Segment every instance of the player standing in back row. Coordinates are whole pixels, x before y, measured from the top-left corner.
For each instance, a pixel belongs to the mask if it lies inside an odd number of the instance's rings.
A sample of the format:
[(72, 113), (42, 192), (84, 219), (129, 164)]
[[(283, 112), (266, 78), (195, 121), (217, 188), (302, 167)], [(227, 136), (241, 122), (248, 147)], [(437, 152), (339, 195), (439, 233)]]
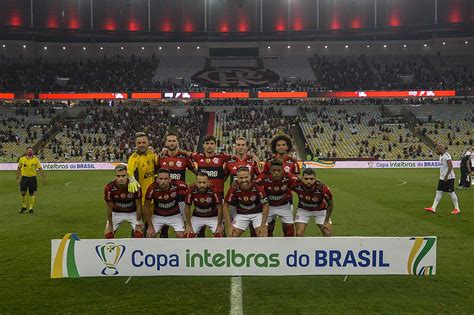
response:
[(460, 212), (458, 200), (456, 193), (454, 192), (454, 188), (455, 174), (453, 170), (453, 165), (451, 156), (446, 150), (444, 146), (438, 143), (436, 147), (436, 152), (440, 155), (439, 159), (440, 167), (440, 173), (437, 190), (434, 201), (431, 207), (424, 208), (424, 210), (430, 212), (435, 213), (438, 205), (442, 197), (444, 191), (450, 194), (454, 207), (450, 214), (459, 214)]
[[(264, 173), (270, 174), (270, 160), (277, 159), (282, 161), (283, 171), (286, 173), (292, 174), (299, 177), (300, 172), (300, 168), (297, 160), (290, 155), (293, 148), (292, 140), (288, 135), (284, 134), (279, 134), (274, 137), (271, 141), (271, 150), (274, 155), (271, 159), (266, 162), (264, 168)], [(268, 235), (269, 237), (273, 236), (273, 233), (275, 225), (275, 219), (268, 223)], [(291, 205), (293, 200), (290, 200)]]

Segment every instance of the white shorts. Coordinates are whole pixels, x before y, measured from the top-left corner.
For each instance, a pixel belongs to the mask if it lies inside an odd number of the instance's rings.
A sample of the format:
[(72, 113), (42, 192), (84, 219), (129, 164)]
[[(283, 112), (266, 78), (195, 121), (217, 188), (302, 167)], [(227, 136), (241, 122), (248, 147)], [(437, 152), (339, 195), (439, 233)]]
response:
[(261, 227), (260, 226), (262, 222), (262, 218), (263, 214), (262, 213), (250, 214), (239, 214), (237, 213), (232, 222), (234, 228), (241, 229), (239, 230), (245, 231), (248, 227), (251, 222), (253, 226), (255, 228)]
[(309, 211), (299, 208), (298, 207), (295, 222), (308, 224), (312, 216), (314, 219), (315, 223), (319, 225), (323, 225), (325, 220), (326, 214), (326, 210), (316, 211)]
[[(137, 223), (138, 225), (137, 217), (137, 213), (135, 212), (128, 213), (122, 212), (112, 212), (113, 229), (114, 233), (118, 228), (121, 223), (125, 221), (129, 222), (133, 230), (135, 230)], [(108, 219), (106, 222), (106, 229), (108, 226)]]
[(163, 226), (165, 225), (169, 226), (173, 228), (175, 232), (184, 232), (185, 228), (184, 229), (184, 224), (183, 217), (179, 214), (171, 216), (161, 216), (153, 214), (152, 219), (153, 226), (156, 232), (156, 233), (160, 232)]
[(199, 232), (201, 228), (206, 226), (210, 228), (212, 232), (212, 233), (216, 233), (216, 231), (218, 224), (218, 218), (216, 217), (200, 217), (192, 216), (191, 220), (191, 224), (193, 228), (194, 233), (198, 233)]
[(294, 223), (292, 207), (289, 203), (285, 205), (281, 206), (270, 206), (269, 211), (269, 215), (267, 220), (267, 224), (272, 221), (276, 220), (277, 216), (281, 218), (282, 223), (287, 224), (292, 224)]

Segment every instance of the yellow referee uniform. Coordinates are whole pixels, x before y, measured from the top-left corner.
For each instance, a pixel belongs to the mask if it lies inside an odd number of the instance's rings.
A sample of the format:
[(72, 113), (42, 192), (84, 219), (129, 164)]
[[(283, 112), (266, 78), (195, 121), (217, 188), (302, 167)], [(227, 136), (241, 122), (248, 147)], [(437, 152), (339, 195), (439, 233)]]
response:
[(40, 162), (38, 158), (35, 156), (30, 159), (29, 160), (26, 156), (22, 156), (19, 160), (18, 164), (18, 168), (21, 169), (21, 176), (24, 177), (35, 177), (37, 174), (37, 169), (41, 169), (42, 167)]
[(128, 159), (128, 174), (131, 178), (132, 175), (139, 183), (141, 187), (142, 191), (142, 204), (144, 204), (146, 192), (149, 186), (154, 182), (155, 178), (155, 154), (151, 151), (147, 150), (145, 154), (139, 154), (138, 152), (134, 152)]

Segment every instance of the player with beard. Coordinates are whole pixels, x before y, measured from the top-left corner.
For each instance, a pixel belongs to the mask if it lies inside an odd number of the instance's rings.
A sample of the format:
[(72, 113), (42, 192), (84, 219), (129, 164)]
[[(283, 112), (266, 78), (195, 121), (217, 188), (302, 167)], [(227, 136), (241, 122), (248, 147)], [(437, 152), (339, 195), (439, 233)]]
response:
[[(264, 173), (260, 174), (255, 181), (256, 184), (263, 187), (268, 197), (269, 203), (269, 211), (268, 222), (276, 221), (277, 216), (281, 218), (284, 237), (285, 236), (291, 237), (295, 235), (293, 212), (291, 201), (293, 195), (290, 187), (298, 183), (298, 177), (292, 174), (283, 171), (283, 161), (275, 159), (270, 162), (270, 174)], [(269, 234), (268, 236), (273, 236)]]
[[(252, 182), (250, 172), (247, 167), (243, 166), (238, 169), (237, 174), (237, 185), (232, 185), (227, 193), (224, 204), (223, 209), (227, 227), (227, 236), (238, 237), (246, 230), (250, 223), (254, 224), (258, 237), (267, 237), (267, 227), (266, 223), (268, 218), (269, 208), (268, 199), (263, 188)], [(236, 207), (236, 215), (231, 222), (229, 206), (232, 205)]]
[[(186, 169), (196, 173), (192, 160), (188, 153), (179, 149), (179, 138), (177, 133), (169, 132), (165, 135), (164, 142), (165, 149), (157, 158), (157, 169), (168, 169), (172, 180), (178, 180), (184, 182), (186, 181)], [(183, 197), (180, 197), (179, 204), (180, 212), (184, 219), (186, 218), (184, 211), (185, 205)], [(168, 226), (164, 226), (160, 233), (160, 238), (168, 238)]]
[[(300, 172), (300, 168), (297, 160), (290, 155), (293, 148), (292, 140), (288, 135), (284, 134), (280, 134), (273, 137), (270, 145), (273, 156), (271, 159), (265, 163), (264, 169), (264, 173), (270, 174), (270, 161), (274, 159), (282, 160), (283, 171), (287, 173), (299, 176)], [(273, 233), (275, 225), (275, 220), (268, 223), (268, 235), (273, 237)], [(290, 200), (290, 204), (292, 204), (292, 200)]]
[[(214, 191), (212, 187), (209, 183), (208, 175), (203, 172), (199, 172), (196, 177), (196, 183), (190, 187), (185, 202), (186, 226), (185, 235), (189, 237), (194, 237), (197, 232), (206, 227), (210, 228), (215, 237), (222, 237), (224, 229), (222, 223), (222, 199)], [(191, 207), (194, 203), (194, 211), (191, 213)]]
[[(149, 225), (147, 229), (147, 237), (155, 237), (156, 233), (160, 231), (164, 225), (172, 227), (175, 231), (176, 237), (181, 238), (184, 236), (184, 222), (179, 209), (178, 201), (181, 196), (185, 196), (187, 192), (187, 186), (184, 182), (176, 180), (172, 180), (170, 176), (170, 171), (166, 169), (160, 169), (157, 173), (157, 177), (156, 181), (148, 187), (145, 198), (145, 211)], [(152, 205), (152, 201), (155, 203)]]
[[(246, 138), (242, 137), (237, 137), (235, 144), (235, 148), (236, 154), (231, 157), (227, 162), (225, 167), (225, 171), (226, 177), (230, 175), (231, 185), (236, 181), (237, 177), (237, 170), (242, 166), (247, 167), (250, 171), (253, 180), (260, 174), (259, 166), (255, 159), (255, 154), (251, 157), (248, 153), (248, 146)], [(235, 206), (230, 206), (231, 219), (233, 219), (235, 215)], [(252, 236), (256, 237), (255, 231), (252, 225), (250, 225), (250, 231)]]
[(292, 190), (299, 196), (297, 215), (295, 220), (296, 224), (296, 236), (303, 237), (309, 221), (313, 218), (324, 236), (332, 236), (331, 224), (329, 220), (333, 210), (334, 205), (332, 193), (328, 186), (327, 186), (316, 178), (316, 175), (313, 169), (307, 168), (303, 171), (301, 180), (291, 186)]
[(107, 221), (104, 234), (107, 239), (113, 238), (120, 224), (125, 221), (129, 222), (131, 224), (133, 231), (133, 236), (137, 238), (143, 237), (143, 226), (141, 222), (142, 200), (141, 189), (133, 193), (128, 191), (128, 185), (129, 181), (127, 171), (127, 166), (123, 164), (120, 164), (115, 167), (115, 180), (106, 185), (104, 191), (104, 197), (107, 209)]

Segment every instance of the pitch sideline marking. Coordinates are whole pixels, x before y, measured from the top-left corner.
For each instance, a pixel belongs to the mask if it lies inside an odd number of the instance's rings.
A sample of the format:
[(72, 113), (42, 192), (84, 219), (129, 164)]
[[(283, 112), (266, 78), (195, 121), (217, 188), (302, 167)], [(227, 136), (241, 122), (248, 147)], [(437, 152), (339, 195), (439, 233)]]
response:
[(132, 277), (133, 276), (129, 276), (127, 280), (126, 279), (125, 284), (128, 284)]
[(239, 276), (237, 277), (233, 276), (235, 277), (231, 277), (231, 285), (230, 306), (230, 314), (233, 315), (243, 315), (243, 310), (242, 289), (242, 278)]

